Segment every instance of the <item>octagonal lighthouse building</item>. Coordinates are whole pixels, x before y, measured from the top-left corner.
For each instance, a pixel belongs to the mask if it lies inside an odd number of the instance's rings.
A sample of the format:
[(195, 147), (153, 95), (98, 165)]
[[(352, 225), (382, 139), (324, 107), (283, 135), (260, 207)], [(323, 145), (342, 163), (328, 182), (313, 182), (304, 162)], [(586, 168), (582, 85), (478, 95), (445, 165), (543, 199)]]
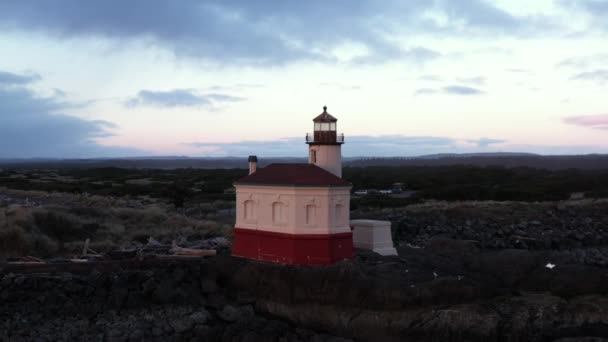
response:
[(236, 221), (232, 254), (236, 256), (288, 264), (327, 264), (353, 257), (353, 242), (349, 216), (351, 184), (341, 178), (342, 170), (341, 146), (344, 142), (344, 135), (337, 135), (337, 119), (327, 112), (327, 106), (324, 111), (314, 119), (314, 134), (305, 136), (309, 151), (307, 164), (273, 164), (257, 169), (257, 157), (253, 156), (249, 157), (249, 174), (235, 182), (236, 194)]

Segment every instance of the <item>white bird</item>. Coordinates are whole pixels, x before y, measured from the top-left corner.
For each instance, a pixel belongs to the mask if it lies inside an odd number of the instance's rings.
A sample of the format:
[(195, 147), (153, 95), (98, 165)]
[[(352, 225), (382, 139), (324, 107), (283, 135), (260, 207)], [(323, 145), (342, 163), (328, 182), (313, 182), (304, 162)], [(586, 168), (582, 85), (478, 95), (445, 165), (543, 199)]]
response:
[(545, 267), (551, 269), (553, 269), (556, 265), (551, 263), (547, 263)]

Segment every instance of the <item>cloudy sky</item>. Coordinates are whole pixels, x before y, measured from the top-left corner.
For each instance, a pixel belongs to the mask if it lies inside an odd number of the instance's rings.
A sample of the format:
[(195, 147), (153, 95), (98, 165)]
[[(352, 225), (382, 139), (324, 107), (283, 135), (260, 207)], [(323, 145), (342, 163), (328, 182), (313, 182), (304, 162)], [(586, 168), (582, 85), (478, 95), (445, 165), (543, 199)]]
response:
[(556, 154), (608, 153), (608, 0), (410, 0), (357, 1), (343, 0), (204, 0), (90, 0), (4, 0), (0, 4), (0, 158), (31, 157), (95, 157), (161, 155), (216, 156), (305, 156), (304, 134), (312, 130), (312, 120), (326, 104), (346, 136), (345, 156), (405, 156), (439, 153), (510, 151)]

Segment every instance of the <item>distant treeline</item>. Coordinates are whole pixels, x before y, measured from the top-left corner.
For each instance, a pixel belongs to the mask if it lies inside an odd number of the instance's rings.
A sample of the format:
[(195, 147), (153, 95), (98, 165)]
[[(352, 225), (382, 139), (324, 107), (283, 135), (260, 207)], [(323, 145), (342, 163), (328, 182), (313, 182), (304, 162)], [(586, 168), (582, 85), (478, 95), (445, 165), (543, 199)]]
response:
[(374, 166), (372, 167), (350, 167), (344, 169), (344, 177), (351, 181), (356, 189), (390, 189), (395, 182), (403, 183), (407, 189), (416, 191), (415, 198), (420, 199), (463, 200), (493, 200), (502, 201), (509, 200), (528, 201), (561, 200), (570, 198), (572, 193), (584, 192), (586, 197), (608, 197), (608, 170), (549, 170), (526, 168), (485, 167), (467, 166)]
[(500, 166), (509, 168), (520, 167), (528, 167), (538, 169), (559, 170), (576, 169), (593, 170), (608, 169), (608, 154), (549, 156), (525, 154), (510, 154), (506, 153), (497, 155), (457, 155), (421, 158), (363, 158), (349, 161), (346, 165), (355, 167), (374, 166), (442, 166), (463, 165), (484, 167), (489, 166)]
[[(148, 158), (144, 157), (142, 158), (91, 159), (0, 159), (0, 168), (43, 169), (81, 169), (104, 168), (149, 169), (166, 169), (164, 170), (191, 168), (204, 169), (228, 169), (239, 168), (244, 169), (248, 168), (248, 158), (226, 157), (228, 158), (201, 158), (179, 157), (170, 157)], [(260, 158), (258, 165), (262, 167), (272, 163), (303, 163), (307, 162), (307, 158)]]
[(37, 190), (51, 192), (85, 193), (104, 196), (148, 196), (158, 198), (166, 198), (175, 202), (178, 207), (186, 200), (198, 200), (204, 202), (219, 200), (234, 200), (234, 195), (230, 193), (233, 181), (247, 174), (247, 170), (239, 169), (195, 169), (191, 168), (166, 170), (156, 169), (134, 169), (107, 167), (108, 168), (44, 169), (8, 169), (0, 172), (0, 185), (13, 189), (30, 190)]
[[(510, 200), (527, 201), (562, 200), (570, 198), (572, 193), (584, 192), (586, 197), (608, 197), (608, 170), (547, 170), (519, 167), (515, 168), (464, 166), (372, 166), (368, 167), (346, 167), (343, 172), (344, 178), (353, 183), (353, 189), (391, 189), (394, 183), (403, 183), (405, 190), (415, 191), (413, 198), (399, 198), (386, 195), (373, 194), (354, 200), (356, 204), (375, 206), (396, 206), (427, 199), (450, 200)], [(233, 200), (232, 183), (247, 174), (247, 169), (198, 169), (192, 168), (165, 170), (157, 169), (130, 169), (109, 167), (105, 168), (49, 169), (10, 169), (0, 170), (0, 186), (17, 189), (51, 191), (119, 196), (131, 195), (135, 196), (144, 195), (173, 200), (178, 206), (185, 201), (196, 201)]]

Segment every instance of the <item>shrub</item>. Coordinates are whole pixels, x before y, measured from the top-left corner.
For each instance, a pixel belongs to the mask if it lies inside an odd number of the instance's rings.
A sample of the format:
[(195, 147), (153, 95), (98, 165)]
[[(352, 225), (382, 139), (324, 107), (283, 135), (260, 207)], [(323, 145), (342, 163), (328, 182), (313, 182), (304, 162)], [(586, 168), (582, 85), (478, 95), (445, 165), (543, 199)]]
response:
[(82, 239), (86, 236), (86, 232), (82, 229), (82, 225), (77, 218), (72, 216), (55, 211), (41, 210), (37, 210), (33, 212), (34, 221), (36, 226), (40, 231), (42, 233), (53, 237), (61, 242), (70, 241), (77, 239)]
[(140, 224), (146, 223), (159, 224), (167, 220), (167, 216), (165, 212), (162, 208), (156, 206), (152, 206), (144, 209), (120, 208), (115, 210), (116, 214), (121, 220), (131, 222), (136, 222)]
[(28, 251), (28, 246), (26, 234), (22, 228), (18, 226), (5, 226), (0, 228), (0, 255), (8, 256), (15, 255), (22, 255)]
[(60, 249), (60, 242), (57, 241), (44, 234), (30, 234), (28, 238), (28, 254), (32, 254), (37, 256), (46, 257), (56, 256)]

